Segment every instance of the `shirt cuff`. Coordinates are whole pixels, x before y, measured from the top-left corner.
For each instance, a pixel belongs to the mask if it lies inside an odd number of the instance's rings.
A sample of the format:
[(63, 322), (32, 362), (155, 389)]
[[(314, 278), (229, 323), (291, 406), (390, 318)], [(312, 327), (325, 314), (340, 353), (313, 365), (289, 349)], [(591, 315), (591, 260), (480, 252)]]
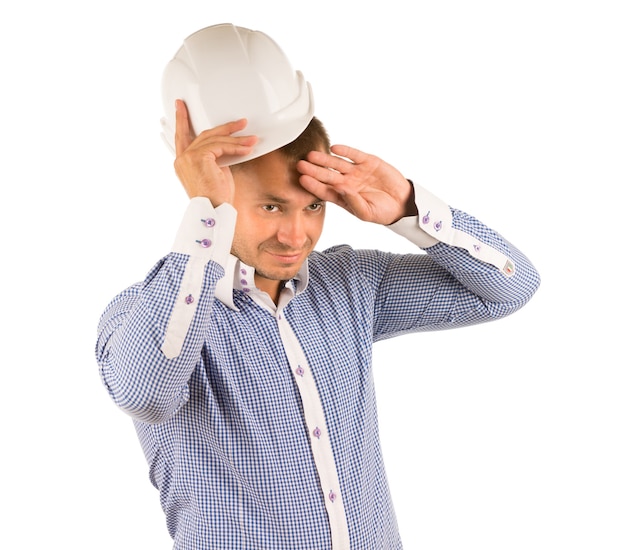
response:
[(395, 233), (404, 237), (414, 244), (422, 248), (427, 248), (441, 242), (431, 236), (419, 227), (418, 216), (408, 216), (388, 226), (386, 226)]
[(233, 239), (237, 213), (233, 206), (228, 203), (224, 203), (215, 209), (207, 197), (196, 197), (191, 199), (185, 213), (177, 234), (172, 248), (172, 252), (185, 254), (205, 264), (212, 260), (218, 262), (224, 269), (229, 255)]
[(411, 182), (414, 188), (415, 200), (419, 215), (406, 217), (388, 226), (394, 232), (406, 238), (411, 242), (421, 248), (428, 248), (440, 242), (445, 242), (452, 228), (452, 212), (446, 203), (431, 193), (413, 182)]
[(232, 205), (225, 203), (214, 209), (209, 199), (204, 197), (196, 197), (191, 200), (185, 213), (171, 252), (189, 255), (182, 278), (177, 297), (167, 325), (161, 350), (168, 359), (173, 359), (179, 356), (194, 316), (203, 285), (204, 268), (210, 260), (217, 262), (222, 268), (226, 267), (234, 234), (236, 219), (236, 211)]
[(452, 209), (443, 201), (425, 189), (413, 183), (416, 204), (419, 215), (406, 217), (388, 226), (391, 230), (403, 236), (413, 243), (422, 248), (427, 248), (441, 242), (451, 246), (465, 249), (471, 256), (491, 265), (497, 268), (508, 277), (514, 274), (515, 267), (511, 259), (492, 246), (482, 241), (475, 235), (454, 228)]

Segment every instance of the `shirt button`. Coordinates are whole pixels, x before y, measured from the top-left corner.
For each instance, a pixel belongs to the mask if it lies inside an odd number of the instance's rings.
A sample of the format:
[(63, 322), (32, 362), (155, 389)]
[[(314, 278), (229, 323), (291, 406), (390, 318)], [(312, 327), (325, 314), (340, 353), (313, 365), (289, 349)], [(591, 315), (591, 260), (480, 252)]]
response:
[(337, 498), (337, 494), (332, 490), (331, 490), (328, 496), (329, 500), (334, 503)]
[(194, 301), (194, 299), (192, 295), (190, 293), (189, 295), (185, 297), (185, 303), (188, 304), (188, 305), (193, 303)]
[(208, 227), (212, 227), (214, 226), (216, 222), (215, 221), (213, 218), (206, 218), (208, 219), (203, 219), (201, 220), (207, 228)]
[(319, 439), (321, 436), (321, 430), (317, 426), (313, 431), (313, 436)]
[(209, 248), (212, 244), (211, 240), (209, 239), (204, 239), (200, 240), (196, 240), (196, 242), (200, 244), (201, 247), (205, 248)]
[(295, 371), (298, 376), (304, 376), (304, 369), (300, 366), (298, 366)]

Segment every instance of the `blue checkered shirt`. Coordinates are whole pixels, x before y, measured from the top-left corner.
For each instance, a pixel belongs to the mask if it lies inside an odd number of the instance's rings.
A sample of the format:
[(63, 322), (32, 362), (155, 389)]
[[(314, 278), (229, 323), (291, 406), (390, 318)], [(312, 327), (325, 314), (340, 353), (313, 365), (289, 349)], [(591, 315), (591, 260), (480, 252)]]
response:
[(175, 549), (365, 550), (402, 548), (384, 468), (378, 431), (372, 372), (372, 343), (406, 333), (459, 327), (505, 317), (525, 305), (539, 285), (539, 276), (526, 257), (508, 242), (474, 218), (447, 205), (423, 189), (415, 187), (420, 217), (405, 218), (390, 228), (424, 249), (413, 254), (401, 255), (341, 246), (311, 254), (298, 276), (286, 283), (277, 305), (254, 286), (254, 270), (229, 254), (236, 212), (227, 204), (214, 209), (207, 199), (192, 199), (171, 253), (157, 263), (142, 282), (128, 288), (112, 301), (101, 318), (96, 352), (103, 381), (115, 403), (132, 417), (148, 463), (150, 479), (158, 491)]

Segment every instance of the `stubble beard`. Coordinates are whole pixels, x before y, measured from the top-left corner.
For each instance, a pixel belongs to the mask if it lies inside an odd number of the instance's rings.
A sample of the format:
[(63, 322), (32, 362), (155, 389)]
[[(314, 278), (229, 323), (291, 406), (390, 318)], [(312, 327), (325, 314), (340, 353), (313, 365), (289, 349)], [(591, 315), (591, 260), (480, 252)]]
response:
[[(298, 272), (304, 262), (311, 252), (311, 242), (308, 240), (300, 250), (304, 256), (298, 265), (291, 266), (277, 267), (274, 269), (264, 268), (261, 264), (261, 259), (270, 252), (276, 254), (286, 254), (293, 253), (294, 250), (276, 241), (265, 241), (258, 246), (256, 250), (256, 254), (248, 254), (245, 246), (241, 246), (234, 240), (230, 252), (244, 263), (254, 268), (256, 275), (265, 279), (275, 281), (287, 281), (294, 277)], [(271, 260), (271, 255), (266, 257)]]

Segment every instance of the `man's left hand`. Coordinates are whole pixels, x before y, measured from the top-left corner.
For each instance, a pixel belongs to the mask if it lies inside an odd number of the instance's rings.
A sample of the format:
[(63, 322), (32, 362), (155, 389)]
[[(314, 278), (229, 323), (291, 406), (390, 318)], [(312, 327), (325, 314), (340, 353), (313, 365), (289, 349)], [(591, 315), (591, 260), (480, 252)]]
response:
[(406, 216), (417, 215), (411, 184), (397, 169), (375, 156), (344, 145), (333, 145), (331, 149), (332, 155), (317, 151), (311, 151), (305, 160), (297, 162), (297, 168), (300, 173), (300, 184), (319, 199), (329, 201), (337, 204), (362, 220), (385, 225), (391, 224)]

